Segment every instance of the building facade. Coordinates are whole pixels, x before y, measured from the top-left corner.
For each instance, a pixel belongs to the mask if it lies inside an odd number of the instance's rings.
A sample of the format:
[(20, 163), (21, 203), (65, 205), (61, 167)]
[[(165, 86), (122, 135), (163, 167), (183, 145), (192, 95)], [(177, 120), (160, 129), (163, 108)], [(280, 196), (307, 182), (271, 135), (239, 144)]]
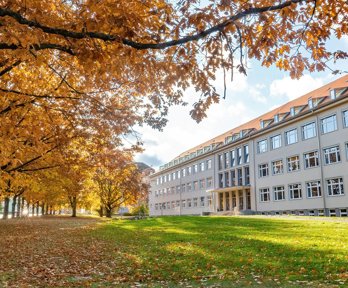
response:
[(233, 129), (183, 153), (151, 176), (151, 186), (149, 198), (150, 215), (175, 215), (212, 213), (221, 214), (281, 214), (341, 216), (347, 216), (348, 208), (348, 76), (344, 76), (324, 86), (298, 98), (251, 121)]

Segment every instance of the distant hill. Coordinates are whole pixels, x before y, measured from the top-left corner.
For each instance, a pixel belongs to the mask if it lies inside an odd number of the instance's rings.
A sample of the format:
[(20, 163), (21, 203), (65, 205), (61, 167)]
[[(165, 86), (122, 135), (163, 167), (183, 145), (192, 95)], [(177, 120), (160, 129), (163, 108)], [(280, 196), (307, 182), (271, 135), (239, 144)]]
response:
[(149, 168), (151, 169), (153, 168), (148, 165), (142, 162), (135, 162), (135, 163), (140, 171), (143, 171)]

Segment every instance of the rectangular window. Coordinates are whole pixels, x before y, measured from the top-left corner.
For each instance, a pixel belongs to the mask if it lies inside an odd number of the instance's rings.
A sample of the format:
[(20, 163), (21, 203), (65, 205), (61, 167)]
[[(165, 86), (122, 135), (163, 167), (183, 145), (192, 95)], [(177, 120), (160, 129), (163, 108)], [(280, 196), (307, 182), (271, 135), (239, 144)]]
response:
[(223, 175), (224, 174), (220, 173), (218, 175), (218, 179), (219, 183), (218, 181), (219, 185), (219, 188), (223, 188), (223, 183), (224, 185), (223, 180)]
[(192, 200), (191, 199), (187, 199), (187, 207), (190, 208), (192, 207), (192, 201), (191, 203)]
[(322, 196), (321, 191), (321, 185), (320, 181), (311, 181), (306, 183), (307, 197), (309, 198), (320, 197)]
[(250, 146), (246, 145), (243, 147), (244, 157), (244, 163), (249, 163), (249, 147)]
[(180, 200), (177, 200), (176, 203), (176, 207), (180, 207)]
[(231, 170), (230, 172), (231, 178), (231, 185), (232, 187), (236, 185), (236, 175), (235, 170)]
[(205, 171), (205, 164), (206, 163), (202, 162), (200, 164), (200, 170), (201, 172)]
[(243, 184), (242, 170), (243, 169), (239, 168), (237, 170), (237, 184), (238, 186), (242, 186)]
[(244, 173), (245, 181), (245, 185), (250, 185), (250, 171), (249, 166), (245, 166), (247, 167), (244, 167)]
[(206, 184), (207, 188), (211, 188), (212, 186), (212, 177), (210, 177), (206, 179), (207, 185)]
[(200, 206), (203, 207), (205, 206), (205, 197), (200, 197)]
[(174, 209), (175, 207), (175, 201), (172, 201), (171, 204), (171, 209)]
[(278, 175), (283, 173), (283, 161), (281, 160), (276, 160), (278, 161), (273, 161), (272, 164), (272, 174), (274, 175)]
[(267, 163), (265, 164), (260, 164), (259, 167), (259, 177), (265, 177), (269, 175), (268, 163), (267, 165)]
[(184, 177), (186, 176), (186, 169), (182, 169), (181, 173), (183, 178)]
[(348, 110), (347, 110), (343, 112), (343, 123), (344, 127), (346, 127), (347, 129), (348, 125)]
[(169, 174), (167, 175), (168, 179), (168, 182), (171, 181), (171, 174)]
[(260, 201), (263, 202), (269, 202), (270, 200), (270, 193), (269, 188), (263, 188), (259, 190), (260, 192)]
[(321, 119), (321, 130), (323, 134), (335, 131), (337, 130), (337, 122), (336, 115), (334, 115)]
[(333, 196), (344, 195), (344, 191), (343, 178), (336, 178), (332, 179), (328, 179), (327, 182), (327, 188), (328, 194), (329, 196)]
[(274, 200), (277, 201), (285, 200), (285, 193), (284, 186), (275, 186), (277, 187), (273, 187), (274, 196)]
[(316, 127), (315, 122), (314, 122), (307, 124), (303, 126), (302, 127), (302, 134), (303, 140), (304, 140), (316, 137)]
[(187, 168), (187, 175), (191, 175), (192, 173), (192, 167), (191, 166)]
[(186, 186), (186, 190), (187, 192), (191, 192), (192, 190), (192, 184), (191, 183), (187, 183)]
[(299, 157), (297, 154), (296, 156), (292, 156), (287, 158), (287, 171), (289, 172), (298, 171), (300, 168), (300, 162)]
[(267, 152), (267, 140), (262, 140), (258, 142), (257, 143), (257, 151), (259, 154)]
[(298, 136), (297, 129), (292, 129), (292, 130), (285, 132), (286, 140), (286, 144), (289, 145), (293, 144), (298, 142)]
[(197, 207), (198, 205), (198, 198), (193, 198), (193, 207)]
[(223, 155), (221, 154), (219, 155), (218, 156), (218, 169), (221, 170), (222, 170), (223, 166)]
[(182, 208), (185, 208), (186, 206), (186, 200), (182, 200)]
[(241, 148), (237, 148), (237, 165), (241, 165), (242, 163), (242, 149)]
[(193, 172), (194, 174), (198, 173), (198, 164), (194, 164), (193, 167)]
[(225, 177), (224, 181), (225, 179), (225, 186), (223, 187), (229, 187), (230, 185), (229, 180), (230, 180), (229, 176), (229, 172), (226, 172), (224, 173), (225, 175), (224, 179)]
[(198, 191), (198, 186), (199, 188), (198, 183), (198, 181), (194, 181), (193, 184), (193, 189), (194, 191)]
[(310, 168), (319, 166), (319, 155), (318, 151), (312, 151), (314, 152), (305, 153), (304, 156), (305, 164), (305, 168)]
[(229, 152), (225, 152), (227, 153), (224, 153), (224, 167), (225, 169), (229, 168)]
[(302, 197), (302, 191), (301, 184), (291, 184), (290, 183), (289, 188), (290, 199), (301, 199)]
[(180, 178), (181, 174), (179, 169), (176, 173), (177, 175), (177, 179), (180, 179), (181, 177)]
[(341, 161), (340, 152), (339, 146), (333, 146), (335, 147), (325, 148), (324, 150), (324, 154), (325, 164), (331, 164), (336, 163)]
[(181, 192), (185, 192), (186, 190), (186, 186), (187, 185), (183, 184), (181, 186)]
[(233, 150), (230, 152), (231, 156), (231, 167), (234, 167), (235, 165), (235, 158), (236, 160), (235, 154), (235, 150)]
[(199, 187), (201, 190), (205, 188), (205, 181), (206, 180), (202, 179), (199, 181)]
[(176, 185), (176, 193), (180, 193), (181, 187), (179, 184), (177, 187)]
[(208, 206), (211, 207), (212, 205), (212, 197), (211, 196), (207, 196), (207, 198)]
[(207, 169), (211, 169), (212, 167), (212, 160), (210, 159), (208, 160), (207, 161)]
[(275, 136), (274, 136), (270, 138), (271, 142), (271, 148), (272, 150), (277, 149), (281, 147), (281, 135), (277, 135)]

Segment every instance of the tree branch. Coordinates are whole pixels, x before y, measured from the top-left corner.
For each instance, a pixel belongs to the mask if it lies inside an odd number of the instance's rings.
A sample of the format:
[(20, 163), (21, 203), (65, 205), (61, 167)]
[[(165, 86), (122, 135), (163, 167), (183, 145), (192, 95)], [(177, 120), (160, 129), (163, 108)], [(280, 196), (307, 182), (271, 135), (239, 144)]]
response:
[[(51, 43), (42, 43), (40, 44), (34, 44), (29, 46), (30, 51), (31, 50), (35, 50), (36, 51), (50, 49), (59, 50), (63, 52), (67, 53), (71, 55), (75, 55), (75, 54), (71, 48), (57, 44)], [(25, 48), (15, 44), (0, 43), (0, 50), (10, 50), (25, 49)]]
[(236, 14), (230, 17), (226, 20), (210, 28), (189, 36), (186, 36), (179, 39), (158, 43), (142, 43), (134, 41), (128, 39), (124, 39), (117, 35), (111, 35), (106, 33), (85, 31), (81, 32), (72, 31), (65, 29), (46, 26), (36, 21), (27, 19), (20, 14), (11, 10), (3, 8), (0, 8), (0, 17), (8, 16), (14, 19), (20, 24), (39, 29), (48, 34), (52, 34), (75, 39), (84, 39), (91, 38), (106, 41), (117, 41), (138, 50), (151, 49), (162, 49), (199, 40), (206, 37), (211, 34), (218, 32), (222, 32), (224, 28), (232, 24), (236, 21), (251, 15), (264, 13), (265, 12), (281, 10), (294, 4), (305, 2), (313, 2), (313, 0), (289, 0), (281, 4), (247, 9)]

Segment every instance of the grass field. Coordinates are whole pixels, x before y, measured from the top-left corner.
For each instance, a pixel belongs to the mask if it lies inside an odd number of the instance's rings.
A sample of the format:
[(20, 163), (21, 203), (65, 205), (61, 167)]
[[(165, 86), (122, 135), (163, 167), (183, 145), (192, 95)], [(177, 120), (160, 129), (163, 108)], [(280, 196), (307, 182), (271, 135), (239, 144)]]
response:
[[(136, 221), (125, 220), (100, 221), (93, 219), (74, 219), (56, 217), (27, 220), (18, 220), (0, 221), (0, 249), (8, 248), (11, 241), (16, 242), (9, 251), (0, 251), (5, 257), (0, 263), (0, 286), (19, 287), (14, 285), (21, 282), (23, 287), (33, 286), (55, 287), (201, 287), (348, 287), (348, 222), (313, 220), (284, 219), (253, 217), (171, 217), (155, 218)], [(20, 237), (20, 230), (24, 230), (24, 236)]]

